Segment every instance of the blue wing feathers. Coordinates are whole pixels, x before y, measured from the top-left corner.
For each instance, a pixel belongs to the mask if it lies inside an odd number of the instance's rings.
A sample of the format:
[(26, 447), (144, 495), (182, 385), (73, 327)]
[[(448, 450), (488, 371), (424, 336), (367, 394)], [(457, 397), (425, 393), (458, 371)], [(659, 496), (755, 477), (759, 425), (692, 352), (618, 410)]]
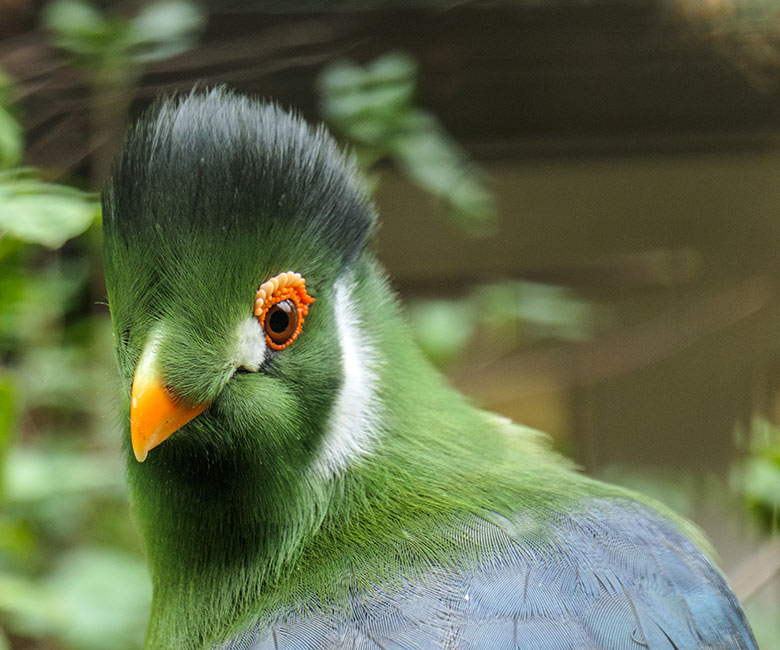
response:
[(560, 515), (545, 536), (535, 522), (522, 514), (514, 520), (500, 517), (476, 521), (458, 534), (463, 543), (483, 549), (478, 565), (465, 563), (461, 570), (434, 567), (394, 587), (377, 588), (373, 593), (353, 596), (348, 616), (282, 612), (219, 649), (224, 650), (322, 650), (339, 648), (381, 650), (758, 650), (738, 603), (709, 559), (660, 515), (631, 501), (593, 500), (585, 511)]

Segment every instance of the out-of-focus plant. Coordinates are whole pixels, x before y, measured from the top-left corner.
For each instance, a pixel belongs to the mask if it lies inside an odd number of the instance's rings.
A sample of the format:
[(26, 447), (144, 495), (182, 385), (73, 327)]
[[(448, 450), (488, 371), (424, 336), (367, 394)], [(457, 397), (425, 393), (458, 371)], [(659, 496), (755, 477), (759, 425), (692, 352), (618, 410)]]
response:
[(95, 219), (98, 213), (97, 203), (94, 197), (69, 187), (39, 180), (37, 170), (20, 167), (23, 149), (22, 129), (11, 111), (12, 84), (7, 76), (0, 70), (0, 256), (14, 247), (12, 241), (2, 241), (5, 239), (38, 243), (54, 248), (84, 231)]
[(36, 170), (24, 168), (0, 171), (0, 232), (3, 236), (13, 238), (21, 242), (36, 243), (57, 249), (68, 240), (82, 233), (95, 221), (99, 214), (96, 198), (68, 186), (44, 182), (38, 179)]
[(747, 447), (748, 455), (733, 469), (732, 482), (737, 491), (743, 494), (763, 526), (774, 534), (780, 532), (780, 427), (763, 417), (756, 415), (752, 420), (747, 431), (737, 430), (738, 441)]
[(103, 414), (111, 407), (103, 387), (111, 360), (110, 331), (105, 314), (93, 315), (84, 305), (88, 279), (88, 257), (95, 255), (95, 236), (79, 236), (99, 220), (97, 196), (70, 187), (41, 180), (38, 170), (20, 167), (23, 149), (22, 130), (11, 109), (11, 82), (3, 75), (0, 87), (0, 648), (10, 647), (11, 638), (58, 639), (57, 646), (76, 650), (129, 649), (140, 647), (151, 588), (129, 519), (121, 481), (121, 463)]
[(733, 492), (743, 497), (758, 526), (766, 532), (769, 540), (756, 554), (760, 557), (761, 571), (747, 571), (750, 578), (746, 590), (745, 608), (760, 647), (769, 650), (780, 647), (780, 619), (777, 614), (776, 601), (771, 598), (762, 598), (762, 593), (766, 596), (766, 586), (777, 580), (780, 570), (780, 544), (778, 536), (780, 529), (780, 427), (765, 417), (755, 414), (747, 426), (736, 427), (736, 444), (746, 452), (744, 457), (733, 466), (730, 478)]
[(100, 12), (85, 0), (52, 0), (45, 8), (42, 21), (51, 33), (54, 44), (67, 53), (72, 63), (84, 71), (92, 90), (90, 107), (92, 119), (92, 159), (93, 181), (100, 182), (105, 176), (124, 130), (126, 114), (145, 64), (182, 54), (193, 45), (205, 24), (205, 13), (195, 4), (187, 0), (157, 0), (143, 4), (135, 15), (128, 17)]
[(392, 159), (413, 182), (445, 204), (458, 224), (472, 232), (490, 231), (495, 225), (496, 210), (493, 196), (483, 182), (477, 166), (445, 130), (433, 114), (414, 105), (417, 80), (417, 65), (410, 56), (400, 53), (389, 53), (364, 66), (348, 61), (338, 61), (325, 68), (319, 79), (321, 112), (325, 120), (351, 144), (363, 168), (372, 169), (379, 160)]
[[(415, 105), (418, 69), (415, 61), (408, 55), (396, 52), (387, 54), (363, 66), (353, 62), (340, 60), (324, 68), (319, 78), (320, 108), (325, 121), (346, 140), (355, 153), (359, 164), (369, 175), (370, 189), (375, 189), (379, 179), (378, 163), (387, 159), (397, 165), (409, 179), (446, 206), (455, 223), (468, 235), (484, 234), (498, 226), (495, 199), (484, 182), (478, 166), (446, 131), (435, 116)], [(488, 337), (507, 352), (519, 346), (521, 341), (541, 337), (577, 340), (589, 339), (600, 319), (594, 318), (595, 306), (566, 288), (521, 281), (500, 281), (493, 284), (475, 287), (464, 297), (456, 299), (417, 299), (409, 307), (411, 322), (416, 338), (430, 359), (441, 367), (451, 366), (462, 357), (477, 336)]]
[(54, 43), (69, 53), (74, 63), (92, 71), (92, 78), (98, 81), (104, 81), (101, 75), (107, 74), (111, 79), (120, 74), (123, 78), (131, 78), (138, 74), (142, 65), (181, 54), (190, 48), (204, 24), (204, 14), (198, 6), (185, 0), (158, 0), (147, 3), (131, 18), (101, 13), (88, 2), (81, 0), (54, 0), (47, 5), (44, 14), (44, 23), (52, 31)]
[(0, 169), (7, 169), (19, 164), (22, 157), (23, 149), (22, 128), (11, 112), (12, 96), (12, 81), (4, 71), (0, 70)]
[(412, 302), (409, 308), (411, 324), (417, 340), (429, 358), (439, 367), (447, 367), (461, 358), (472, 343), (489, 340), (494, 351), (513, 351), (528, 342), (537, 342), (541, 339), (578, 342), (592, 338), (597, 329), (610, 323), (610, 315), (565, 287), (522, 281), (504, 281), (475, 287), (465, 297), (454, 299), (419, 299)]

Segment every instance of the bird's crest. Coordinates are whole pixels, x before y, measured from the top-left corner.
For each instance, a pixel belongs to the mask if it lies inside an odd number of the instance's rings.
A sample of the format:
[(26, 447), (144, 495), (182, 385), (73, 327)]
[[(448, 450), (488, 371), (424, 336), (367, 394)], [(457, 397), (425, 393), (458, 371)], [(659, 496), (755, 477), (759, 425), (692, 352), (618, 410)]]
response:
[[(374, 229), (375, 213), (351, 156), (344, 154), (324, 128), (311, 128), (297, 114), (286, 111), (274, 103), (256, 101), (218, 88), (158, 100), (129, 131), (123, 150), (115, 162), (104, 196), (104, 219), (111, 242), (118, 240), (128, 247), (143, 241), (144, 251), (164, 244), (173, 256), (203, 255), (190, 249), (204, 241), (211, 249), (219, 242), (227, 242), (220, 256), (236, 252), (243, 242), (254, 247), (257, 241), (267, 242), (266, 252), (278, 251), (281, 258), (289, 258), (288, 248), (298, 248), (301, 258), (347, 266), (364, 247)], [(288, 237), (289, 232), (306, 233), (306, 237)]]

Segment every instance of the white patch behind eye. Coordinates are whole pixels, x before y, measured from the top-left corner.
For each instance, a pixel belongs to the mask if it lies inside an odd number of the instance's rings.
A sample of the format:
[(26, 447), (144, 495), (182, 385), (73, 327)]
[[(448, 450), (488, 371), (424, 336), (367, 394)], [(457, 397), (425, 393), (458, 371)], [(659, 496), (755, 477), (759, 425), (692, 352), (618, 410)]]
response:
[(238, 368), (244, 368), (254, 372), (258, 371), (265, 359), (267, 347), (264, 332), (259, 322), (255, 316), (251, 316), (240, 323), (237, 333), (237, 342), (236, 353), (233, 362), (234, 366)]
[(377, 370), (379, 358), (373, 343), (362, 327), (352, 293), (353, 285), (344, 278), (336, 283), (334, 290), (334, 315), (343, 371), (343, 382), (331, 411), (325, 435), (319, 453), (312, 466), (311, 470), (323, 480), (343, 472), (356, 458), (369, 456), (379, 435), (382, 412), (378, 391), (379, 378)]

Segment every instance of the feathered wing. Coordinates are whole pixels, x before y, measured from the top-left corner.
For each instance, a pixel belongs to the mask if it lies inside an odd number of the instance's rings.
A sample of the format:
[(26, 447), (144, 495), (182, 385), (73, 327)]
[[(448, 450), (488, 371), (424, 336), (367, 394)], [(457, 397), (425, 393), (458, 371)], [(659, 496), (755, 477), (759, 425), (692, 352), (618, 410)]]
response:
[(355, 595), (340, 616), (313, 609), (306, 612), (285, 612), (252, 629), (219, 650), (327, 650), (337, 648), (359, 649), (556, 650), (752, 650), (758, 649), (738, 604), (717, 568), (693, 543), (678, 532), (672, 524), (650, 509), (629, 500), (593, 499), (573, 513), (561, 513), (536, 544), (527, 544), (536, 522), (526, 516), (477, 520), (463, 536), (479, 549), (479, 563), (457, 567), (431, 567), (417, 578)]

